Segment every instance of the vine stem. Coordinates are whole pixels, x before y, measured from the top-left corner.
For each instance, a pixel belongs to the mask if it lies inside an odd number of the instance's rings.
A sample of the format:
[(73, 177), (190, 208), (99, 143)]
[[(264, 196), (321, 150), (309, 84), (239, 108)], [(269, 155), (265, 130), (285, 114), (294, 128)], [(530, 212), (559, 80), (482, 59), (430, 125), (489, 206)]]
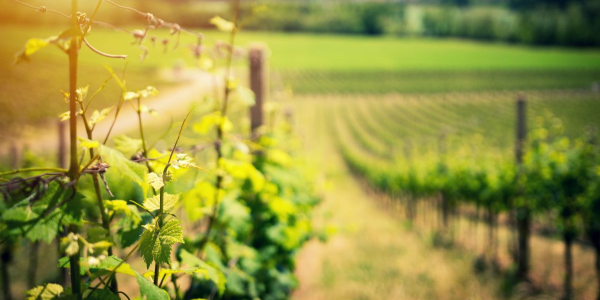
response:
[(52, 172), (66, 173), (69, 171), (68, 170), (60, 168), (21, 168), (23, 169), (19, 169), (0, 173), (0, 176), (12, 175), (25, 172), (51, 171)]
[[(234, 44), (235, 42), (235, 38), (238, 28), (239, 10), (240, 0), (234, 0), (234, 28), (231, 30), (229, 38), (229, 46), (230, 46), (226, 62), (226, 69), (223, 105), (221, 109), (221, 120), (217, 127), (217, 139), (215, 143), (215, 148), (217, 155), (216, 159), (217, 167), (219, 169), (221, 158), (223, 157), (221, 149), (224, 135), (225, 118), (227, 113), (228, 105), (228, 101), (230, 93), (229, 83), (229, 79), (231, 75), (231, 68)], [(199, 244), (198, 250), (201, 254), (208, 241), (211, 230), (218, 216), (219, 198), (223, 177), (222, 175), (218, 174), (216, 180), (216, 190), (213, 209), (209, 217), (206, 231), (202, 239)]]
[[(160, 204), (158, 216), (158, 221), (159, 231), (162, 227), (163, 225), (163, 221), (164, 199), (164, 184), (160, 189)], [(160, 263), (155, 261), (154, 282), (155, 286), (159, 286), (159, 281)], [(165, 178), (165, 176), (168, 170), (169, 164), (167, 164), (163, 172), (163, 178)]]
[[(141, 98), (141, 97), (137, 97), (137, 106), (136, 110), (138, 117), (138, 122), (141, 140), (142, 140), (143, 154), (144, 158), (148, 158), (147, 144), (146, 141), (143, 129), (142, 120)], [(153, 170), (151, 166), (150, 165), (148, 160), (146, 160), (146, 166), (149, 172), (153, 172)]]
[[(102, 227), (107, 231), (107, 235), (110, 237), (111, 232), (110, 221), (108, 216), (105, 210), (104, 204), (98, 177), (98, 173), (91, 173), (92, 178), (95, 192), (97, 199), (98, 208), (101, 216)], [(82, 102), (79, 102), (80, 106), (83, 113), (81, 114), (85, 128), (88, 139), (91, 140), (93, 139), (93, 129), (88, 122)], [(114, 293), (118, 293), (118, 283), (116, 279), (111, 282), (110, 288)], [(92, 159), (96, 157), (94, 149), (90, 147), (89, 152), (90, 158)], [(113, 254), (112, 247), (109, 247), (107, 250), (109, 256)]]
[[(77, 121), (76, 117), (77, 107), (77, 79), (78, 61), (79, 41), (80, 37), (76, 36), (71, 38), (68, 54), (69, 60), (69, 105), (70, 117), (69, 121), (70, 133), (70, 159), (69, 176), (71, 181), (77, 180), (79, 176), (79, 163), (77, 159)], [(72, 290), (77, 300), (82, 300), (80, 271), (79, 258), (79, 253), (70, 257), (70, 275)], [(76, 32), (80, 32), (77, 16), (78, 8), (78, 0), (71, 0), (71, 27)], [(78, 230), (75, 225), (71, 225), (68, 230), (76, 234)]]
[[(169, 158), (165, 167), (162, 174), (162, 178), (164, 179), (168, 173), (168, 170), (171, 165), (171, 163), (174, 153), (182, 134), (184, 129), (192, 114), (195, 107), (195, 105), (188, 113), (185, 118), (180, 129), (176, 140), (171, 150)], [(164, 196), (165, 184), (160, 189), (160, 196), (159, 194), (160, 203), (158, 215), (158, 220), (159, 230), (163, 227), (164, 209)], [(160, 264), (157, 262), (155, 262), (154, 283), (155, 285), (160, 287), (159, 280)]]

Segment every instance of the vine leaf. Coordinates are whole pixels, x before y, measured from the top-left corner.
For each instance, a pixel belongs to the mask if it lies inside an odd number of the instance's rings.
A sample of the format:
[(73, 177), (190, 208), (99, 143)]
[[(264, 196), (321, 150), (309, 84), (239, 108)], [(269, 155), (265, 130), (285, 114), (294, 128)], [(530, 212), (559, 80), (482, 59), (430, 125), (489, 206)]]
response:
[(129, 206), (125, 200), (104, 200), (105, 207), (109, 212), (113, 212), (113, 214), (119, 214), (123, 215), (127, 219), (132, 221), (134, 225), (138, 225), (142, 221), (141, 218), (137, 212), (137, 210), (135, 211)]
[(125, 95), (123, 96), (125, 101), (131, 100), (139, 98), (146, 98), (152, 96), (156, 96), (158, 95), (158, 91), (155, 87), (151, 86), (149, 86), (142, 90), (138, 90), (137, 92), (133, 92), (129, 91), (123, 94)]
[(254, 106), (255, 104), (255, 95), (253, 91), (240, 85), (234, 91), (231, 98), (233, 101), (237, 101), (248, 107)]
[(15, 55), (15, 65), (25, 61), (30, 61), (30, 56), (36, 52), (44, 48), (57, 38), (54, 36), (46, 39), (42, 39), (34, 38), (28, 40), (23, 50), (22, 50)]
[(28, 296), (27, 300), (49, 300), (54, 299), (58, 297), (62, 294), (64, 290), (62, 286), (57, 284), (49, 283), (43, 286), (38, 286), (26, 292)]
[(177, 154), (175, 160), (171, 161), (171, 165), (174, 169), (185, 168), (183, 169), (191, 167), (206, 171), (204, 168), (200, 167), (193, 162), (193, 159), (186, 154), (184, 153), (179, 153), (181, 154)]
[(100, 144), (98, 141), (89, 140), (81, 137), (78, 137), (78, 138), (80, 142), (80, 146), (87, 149), (98, 148)]
[(194, 273), (193, 275), (197, 278), (201, 280), (209, 280), (215, 283), (218, 289), (220, 295), (222, 295), (225, 290), (227, 280), (225, 276), (221, 271), (207, 263), (190, 253), (183, 249), (180, 254), (181, 260), (182, 263), (189, 266), (194, 267), (205, 269), (207, 273)]
[(145, 225), (145, 230), (142, 235), (140, 241), (140, 252), (148, 268), (152, 262), (170, 264), (171, 246), (176, 243), (184, 243), (182, 225), (180, 220), (172, 219), (168, 221), (158, 231), (155, 225)]
[(235, 29), (235, 24), (224, 19), (219, 16), (214, 16), (216, 17), (211, 18), (210, 23), (214, 25), (220, 30), (226, 32), (230, 32)]
[(136, 274), (137, 281), (139, 285), (140, 291), (142, 298), (150, 300), (171, 300), (168, 294), (165, 290), (161, 289), (145, 278), (141, 274)]
[(89, 126), (92, 127), (107, 117), (109, 113), (112, 109), (114, 107), (108, 107), (110, 108), (106, 108), (101, 111), (95, 110), (92, 114), (88, 123), (89, 123)]
[[(179, 200), (179, 194), (170, 194), (166, 193), (164, 194), (163, 205), (163, 210), (164, 212), (168, 212), (170, 210), (175, 207)], [(145, 208), (149, 211), (155, 211), (160, 209), (160, 199), (159, 195), (157, 195), (150, 198), (146, 199), (143, 204), (144, 208)]]
[(122, 176), (126, 178), (131, 179), (143, 188), (144, 188), (146, 184), (145, 180), (146, 168), (142, 165), (135, 163), (128, 159), (120, 152), (111, 148), (107, 147), (101, 144), (99, 148), (99, 153), (103, 160), (111, 166), (111, 169), (113, 169)]
[[(137, 272), (132, 269), (130, 265), (126, 263), (121, 259), (113, 255), (108, 257), (99, 263), (101, 264), (91, 267), (82, 256), (80, 259), (80, 268), (81, 276), (85, 274), (89, 271), (91, 272), (94, 278), (98, 276), (102, 276), (114, 271), (114, 272), (126, 275), (132, 276), (136, 276)], [(59, 260), (58, 267), (66, 268), (70, 268), (69, 257), (64, 257)]]
[(164, 187), (164, 182), (162, 178), (157, 174), (153, 172), (152, 172), (148, 174), (148, 180), (150, 184), (154, 189), (154, 190), (158, 190), (163, 187)]
[(64, 252), (69, 256), (71, 256), (78, 255), (80, 247), (79, 248), (79, 243), (78, 239), (76, 235), (70, 232), (68, 236), (61, 239), (61, 245), (65, 248)]
[(86, 85), (88, 86), (77, 88), (76, 91), (77, 98), (76, 96), (77, 102), (82, 103), (87, 97), (87, 96), (89, 89), (89, 85)]
[(207, 134), (213, 127), (218, 125), (223, 124), (223, 129), (226, 133), (233, 129), (233, 125), (231, 121), (226, 117), (222, 117), (220, 111), (218, 111), (207, 115), (203, 117), (201, 121), (193, 125), (193, 130), (200, 134)]
[(142, 140), (140, 139), (134, 139), (124, 135), (116, 136), (113, 140), (115, 145), (115, 149), (116, 149), (121, 152), (125, 155), (127, 156), (131, 156), (135, 154), (141, 150), (142, 148)]

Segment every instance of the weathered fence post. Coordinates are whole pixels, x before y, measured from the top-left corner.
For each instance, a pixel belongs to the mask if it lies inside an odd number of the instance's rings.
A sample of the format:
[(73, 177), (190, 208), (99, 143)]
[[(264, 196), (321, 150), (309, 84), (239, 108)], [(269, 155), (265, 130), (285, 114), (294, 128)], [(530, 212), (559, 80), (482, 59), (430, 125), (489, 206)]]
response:
[(251, 127), (253, 137), (257, 134), (256, 130), (264, 124), (264, 114), (263, 105), (267, 96), (268, 84), (268, 68), (266, 58), (267, 47), (263, 44), (256, 43), (251, 45), (249, 50), (250, 76), (249, 80), (250, 82), (250, 87), (255, 96), (255, 105), (251, 107), (250, 111)]
[[(58, 133), (57, 138), (58, 138), (57, 157), (58, 164), (60, 168), (67, 168), (68, 164), (68, 158), (67, 137), (67, 123), (59, 120), (57, 126)], [(60, 268), (58, 276), (58, 282), (65, 286), (69, 279), (68, 273), (66, 268)], [(60, 253), (60, 239), (56, 239), (56, 245), (58, 252), (56, 253)]]
[[(5, 242), (0, 245), (0, 276), (2, 283), (2, 294), (5, 300), (13, 300), (11, 289), (12, 285), (9, 271), (9, 267), (13, 261), (13, 251), (14, 241), (8, 238)], [(21, 167), (22, 161), (22, 148), (19, 142), (15, 141), (10, 145), (9, 159), (10, 167), (15, 170)]]
[[(518, 264), (517, 275), (520, 280), (527, 280), (529, 271), (529, 263), (530, 251), (529, 247), (530, 227), (530, 209), (526, 203), (524, 203), (517, 208), (516, 213), (518, 236)], [(519, 94), (516, 103), (516, 142), (515, 153), (518, 172), (518, 176), (520, 177), (522, 173), (522, 168), (524, 148), (527, 133), (526, 124), (526, 100), (524, 94)], [(522, 187), (518, 187), (518, 192), (520, 195), (522, 191)]]
[(10, 152), (9, 157), (10, 161), (10, 165), (12, 169), (17, 169), (21, 167), (22, 161), (22, 149), (21, 145), (17, 142), (13, 142), (10, 147)]

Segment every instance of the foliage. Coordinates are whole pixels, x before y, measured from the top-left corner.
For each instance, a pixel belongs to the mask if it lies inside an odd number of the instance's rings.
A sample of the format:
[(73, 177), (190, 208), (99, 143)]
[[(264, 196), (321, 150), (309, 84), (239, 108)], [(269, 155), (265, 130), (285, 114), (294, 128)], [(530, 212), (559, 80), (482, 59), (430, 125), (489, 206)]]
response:
[[(351, 170), (377, 190), (387, 193), (402, 204), (409, 219), (414, 217), (419, 201), (437, 201), (444, 225), (438, 228), (442, 234), (452, 229), (445, 223), (457, 206), (478, 211), (482, 208), (486, 212), (492, 239), (496, 216), (501, 213), (510, 218), (524, 208), (532, 212), (535, 218), (557, 217), (543, 223), (545, 232), (558, 232), (569, 250), (575, 238), (585, 238), (595, 245), (597, 253), (600, 245), (597, 208), (598, 150), (594, 129), (582, 136), (583, 126), (598, 125), (595, 118), (579, 123), (579, 131), (570, 130), (567, 136), (562, 120), (549, 113), (538, 112), (553, 105), (552, 100), (548, 97), (542, 101), (531, 101), (533, 129), (529, 131), (522, 166), (514, 162), (510, 139), (506, 143), (499, 138), (506, 137), (506, 127), (514, 123), (514, 118), (505, 119), (515, 111), (506, 112), (499, 103), (484, 105), (487, 100), (474, 100), (477, 104), (467, 109), (447, 108), (449, 99), (438, 101), (415, 100), (412, 106), (409, 98), (396, 102), (402, 114), (393, 112), (393, 107), (378, 108), (386, 113), (361, 113), (360, 105), (337, 120), (338, 125), (333, 127), (342, 156)], [(568, 120), (583, 119), (587, 113), (572, 106), (565, 115), (566, 105), (560, 105), (556, 111), (566, 116)], [(565, 297), (569, 296), (572, 274), (571, 252), (566, 251)], [(485, 118), (486, 122), (478, 127), (467, 121), (471, 114)], [(364, 99), (365, 104), (375, 108), (386, 99)], [(494, 252), (494, 243), (491, 239), (488, 251)], [(480, 130), (485, 133), (485, 137), (471, 132)], [(464, 99), (462, 104), (453, 103), (448, 106), (466, 106)], [(449, 112), (456, 109), (458, 113), (452, 118)], [(443, 123), (444, 127), (435, 127), (436, 123)], [(431, 140), (432, 135), (438, 135), (435, 141)], [(405, 141), (398, 140), (401, 135)]]
[[(246, 113), (253, 96), (235, 80), (215, 69), (211, 76), (227, 82), (222, 100), (217, 95), (206, 105), (212, 113), (193, 107), (180, 125), (178, 134), (160, 138), (173, 141), (170, 146), (150, 146), (149, 137), (145, 136), (142, 116), (152, 116), (153, 111), (143, 104), (145, 99), (157, 95), (157, 89), (151, 86), (135, 91), (129, 90), (126, 80), (107, 66), (108, 78), (93, 96), (87, 97), (89, 87), (77, 88), (77, 69), (70, 68), (69, 93), (62, 92), (70, 110), (62, 118), (75, 132), (78, 118), (82, 119), (87, 138), (71, 137), (70, 169), (38, 167), (2, 173), (0, 218), (1, 240), (14, 242), (22, 238), (35, 242), (41, 240), (48, 243), (58, 240), (61, 246), (58, 268), (70, 268), (72, 284), (69, 289), (55, 283), (32, 288), (27, 294), (34, 299), (120, 299), (116, 273), (134, 277), (139, 286), (139, 296), (148, 299), (179, 299), (193, 294), (195, 298), (208, 298), (216, 292), (227, 298), (287, 299), (296, 284), (293, 274), (295, 253), (313, 234), (309, 214), (318, 201), (311, 180), (294, 159), (288, 141), (294, 138), (288, 123), (271, 121), (254, 140), (246, 140), (245, 119), (229, 119), (227, 105)], [(85, 38), (103, 1), (100, 0), (90, 20), (83, 13), (74, 13), (70, 29), (56, 38), (29, 41), (25, 49), (18, 57), (21, 62), (44, 46), (54, 43), (69, 56), (71, 64), (78, 59), (78, 47), (84, 45), (91, 47)], [(234, 43), (240, 20), (236, 17), (233, 22), (217, 17), (213, 18), (214, 26), (231, 35), (230, 43), (219, 42), (195, 56), (196, 60), (211, 60), (215, 65), (228, 71), (244, 57)], [(96, 125), (102, 122), (114, 124), (125, 102), (133, 107), (138, 117), (139, 139), (122, 135), (110, 140), (110, 132), (105, 136), (95, 136)], [(214, 165), (205, 160), (206, 170), (195, 162), (199, 155), (193, 151), (183, 153), (180, 140), (187, 140), (186, 148), (197, 149), (195, 142), (209, 139), (214, 146)], [(89, 104), (106, 85), (117, 84), (117, 105), (92, 111)], [(194, 285), (187, 291), (180, 290), (177, 280), (183, 276), (192, 277)], [(133, 269), (128, 261), (141, 258), (151, 270), (143, 272)], [(150, 14), (145, 14), (148, 24), (166, 24)], [(198, 231), (183, 224), (209, 224)], [(119, 247), (128, 252), (124, 257), (115, 256)], [(174, 23), (170, 28), (175, 36), (181, 28)], [(185, 130), (189, 122), (194, 122), (194, 132)], [(204, 115), (192, 119), (193, 112), (203, 111)], [(25, 172), (33, 172), (36, 176), (20, 178)], [(271, 118), (281, 113), (273, 109)], [(182, 205), (192, 213), (185, 215)]]
[[(562, 5), (539, 5), (533, 4), (532, 8), (520, 11), (512, 11), (504, 8), (477, 6), (462, 8), (454, 6), (442, 7), (423, 7), (423, 35), (443, 37), (461, 37), (480, 40), (493, 40), (538, 45), (593, 46), (597, 46), (600, 41), (594, 33), (600, 25), (598, 18), (600, 7), (597, 1), (582, 2), (576, 1), (570, 1)], [(531, 4), (535, 1), (519, 1), (519, 3)]]

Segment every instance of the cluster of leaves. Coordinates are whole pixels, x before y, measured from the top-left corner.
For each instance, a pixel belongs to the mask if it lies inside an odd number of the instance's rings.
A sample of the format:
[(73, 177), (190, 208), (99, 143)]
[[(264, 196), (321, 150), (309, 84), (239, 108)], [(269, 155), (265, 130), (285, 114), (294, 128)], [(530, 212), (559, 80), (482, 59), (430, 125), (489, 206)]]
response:
[[(287, 299), (297, 283), (293, 274), (294, 266), (294, 255), (313, 234), (310, 223), (310, 211), (318, 202), (308, 177), (286, 150), (292, 138), (288, 123), (280, 123), (277, 127), (269, 130), (255, 142), (244, 145), (233, 139), (225, 139), (221, 148), (226, 158), (222, 158), (212, 178), (205, 178), (184, 196), (184, 204), (189, 217), (193, 221), (200, 220), (206, 215), (211, 213), (205, 209), (220, 203), (219, 211), (209, 238), (209, 242), (203, 245), (204, 236), (200, 236), (186, 243), (183, 248), (191, 252), (199, 245), (206, 248), (206, 261), (224, 274), (228, 281), (222, 298), (229, 299)], [(221, 288), (213, 282), (200, 281), (196, 280), (189, 296), (193, 298)], [(221, 189), (217, 189), (217, 174), (223, 174)], [(196, 131), (203, 126), (195, 126)]]
[[(244, 119), (230, 121), (225, 107), (239, 105), (245, 113), (254, 102), (252, 93), (232, 79), (229, 71), (234, 52), (233, 37), (238, 28), (236, 24), (217, 17), (211, 22), (221, 30), (231, 33), (231, 43), (218, 43), (209, 52), (199, 48), (195, 53), (200, 67), (208, 67), (217, 76), (222, 76), (216, 66), (221, 60), (226, 62), (225, 99), (208, 101), (211, 112), (194, 121), (192, 134), (184, 130), (196, 107), (185, 118), (169, 150), (150, 146), (144, 135), (142, 116), (156, 114), (143, 103), (145, 98), (155, 96), (158, 92), (153, 86), (136, 91), (129, 90), (125, 81), (108, 67), (108, 78), (89, 99), (87, 87), (77, 88), (75, 97), (63, 91), (66, 102), (77, 106), (59, 117), (74, 124), (73, 115), (82, 119), (87, 138), (72, 139), (70, 143), (78, 143), (76, 155), (79, 166), (75, 171), (57, 168), (24, 169), (0, 174), (4, 177), (27, 172), (50, 171), (30, 178), (7, 178), (2, 187), (2, 201), (0, 205), (0, 239), (14, 243), (23, 237), (32, 241), (59, 242), (63, 256), (58, 262), (58, 267), (71, 269), (72, 286), (68, 288), (50, 282), (27, 291), (30, 299), (119, 299), (120, 291), (115, 274), (133, 276), (139, 284), (140, 299), (171, 299), (214, 298), (217, 294), (224, 298), (286, 299), (297, 283), (293, 275), (295, 253), (313, 234), (310, 222), (310, 211), (319, 202), (309, 177), (292, 156), (293, 135), (287, 122), (271, 122), (250, 140), (242, 137), (252, 135), (243, 129)], [(30, 40), (18, 57), (19, 61), (28, 60), (31, 54), (49, 44), (56, 44), (73, 58), (72, 47), (79, 47), (92, 21), (82, 16), (81, 31), (45, 40)], [(139, 119), (139, 139), (122, 135), (109, 139), (112, 128), (125, 102), (131, 104)], [(91, 111), (90, 104), (111, 80), (121, 88), (118, 102), (115, 107)], [(214, 146), (215, 164), (204, 169), (194, 162), (203, 148), (192, 142), (189, 153), (183, 153), (180, 137), (185, 136), (188, 141), (206, 141)], [(115, 115), (106, 137), (94, 137), (96, 125), (106, 120), (113, 110)], [(183, 276), (191, 276), (192, 284), (188, 291), (180, 290), (177, 280)], [(144, 261), (148, 270), (139, 272), (128, 263), (137, 257)], [(183, 221), (190, 225), (184, 229)]]

